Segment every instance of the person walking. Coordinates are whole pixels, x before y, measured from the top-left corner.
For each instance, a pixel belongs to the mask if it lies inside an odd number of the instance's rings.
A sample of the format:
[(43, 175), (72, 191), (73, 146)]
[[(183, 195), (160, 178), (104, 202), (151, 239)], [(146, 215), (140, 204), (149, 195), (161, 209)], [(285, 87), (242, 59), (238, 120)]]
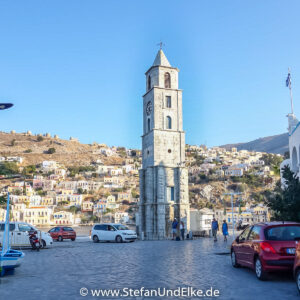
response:
[(224, 241), (227, 241), (228, 229), (228, 225), (226, 221), (227, 220), (223, 220), (222, 228), (222, 232), (224, 237)]
[(175, 240), (177, 235), (177, 230), (178, 222), (176, 218), (175, 217), (172, 223), (172, 240)]
[(219, 225), (216, 219), (214, 217), (213, 220), (211, 224), (213, 237), (214, 237), (214, 241), (217, 241), (217, 232), (219, 228)]
[(180, 221), (180, 227), (181, 239), (184, 240), (184, 235), (185, 231), (184, 222), (182, 221)]

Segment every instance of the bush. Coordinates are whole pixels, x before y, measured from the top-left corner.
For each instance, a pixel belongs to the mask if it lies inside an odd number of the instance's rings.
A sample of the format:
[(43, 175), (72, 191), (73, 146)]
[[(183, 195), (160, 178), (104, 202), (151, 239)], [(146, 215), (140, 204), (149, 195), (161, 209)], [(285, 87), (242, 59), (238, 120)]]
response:
[(38, 142), (40, 142), (44, 140), (45, 139), (41, 136), (38, 136), (37, 139)]
[(23, 172), (21, 172), (25, 175), (34, 174), (36, 171), (36, 166), (34, 165), (31, 165), (27, 166), (23, 168)]
[(5, 162), (2, 164), (0, 164), (0, 175), (12, 175), (17, 174), (19, 173), (19, 169), (16, 163), (14, 162)]
[(23, 152), (25, 153), (31, 153), (32, 151), (32, 149), (28, 149)]
[(47, 152), (49, 154), (54, 154), (56, 151), (56, 149), (54, 148), (49, 148)]

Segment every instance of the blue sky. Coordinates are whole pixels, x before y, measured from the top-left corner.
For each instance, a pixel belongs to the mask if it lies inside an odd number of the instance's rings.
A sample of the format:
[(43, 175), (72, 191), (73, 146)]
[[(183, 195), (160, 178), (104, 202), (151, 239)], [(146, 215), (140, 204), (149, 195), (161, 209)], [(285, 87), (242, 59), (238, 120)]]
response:
[(300, 117), (300, 41), (299, 37), (300, 21), (300, 1), (271, 0), (227, 1), (185, 1), (167, 0), (163, 1), (119, 0), (102, 1), (98, 0), (54, 0), (48, 1), (0, 0), (0, 102), (12, 101), (15, 105), (13, 109), (0, 112), (0, 130), (7, 131), (14, 129), (18, 132), (29, 130), (35, 133), (45, 133), (58, 134), (61, 138), (77, 137), (84, 143), (98, 142), (129, 147), (141, 147), (142, 119), (142, 96), (145, 91), (145, 80), (144, 73), (152, 64), (158, 49), (157, 43), (161, 40), (165, 43), (164, 51), (171, 64), (180, 69), (179, 85), (183, 90), (183, 113), (186, 142), (190, 144), (205, 144), (212, 146), (227, 143), (249, 141), (253, 139), (285, 132), (287, 127), (286, 114), (290, 111), (289, 94), (285, 81), (288, 66), (292, 68), (292, 75), (295, 113)]

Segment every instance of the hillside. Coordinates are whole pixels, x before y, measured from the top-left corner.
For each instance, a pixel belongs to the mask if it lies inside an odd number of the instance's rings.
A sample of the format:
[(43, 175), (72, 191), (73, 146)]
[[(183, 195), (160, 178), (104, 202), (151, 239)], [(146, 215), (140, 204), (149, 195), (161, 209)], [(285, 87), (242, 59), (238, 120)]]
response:
[(257, 139), (249, 142), (244, 143), (228, 144), (219, 147), (223, 147), (227, 149), (231, 149), (232, 147), (236, 147), (238, 151), (239, 150), (245, 150), (263, 152), (279, 154), (284, 154), (287, 150), (288, 152), (288, 133), (282, 133), (284, 134), (275, 135)]
[[(67, 166), (73, 166), (88, 165), (93, 161), (100, 159), (106, 164), (119, 164), (122, 162), (122, 158), (117, 156), (106, 157), (99, 152), (100, 145), (96, 144), (91, 145), (87, 144), (82, 144), (76, 141), (71, 141), (49, 137), (43, 137), (43, 140), (38, 141), (38, 136), (22, 134), (23, 133), (8, 133), (0, 132), (0, 156), (20, 156), (24, 158), (23, 165), (28, 165), (37, 164), (44, 160), (54, 160)], [(55, 148), (55, 154), (47, 154), (48, 148)]]

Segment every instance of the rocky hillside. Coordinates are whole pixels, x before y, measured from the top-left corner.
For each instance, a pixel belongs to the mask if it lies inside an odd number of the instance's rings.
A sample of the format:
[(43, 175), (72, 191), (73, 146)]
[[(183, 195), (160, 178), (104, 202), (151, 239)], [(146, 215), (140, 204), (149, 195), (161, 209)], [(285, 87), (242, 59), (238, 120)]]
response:
[(238, 151), (239, 150), (245, 150), (263, 152), (279, 154), (284, 154), (287, 150), (288, 152), (288, 133), (284, 133), (282, 134), (276, 135), (257, 139), (246, 143), (227, 144), (219, 147), (223, 147), (227, 149), (231, 149), (232, 147), (236, 147)]
[[(93, 161), (100, 159), (106, 164), (119, 164), (122, 162), (122, 158), (118, 156), (107, 157), (99, 153), (100, 146), (97, 144), (90, 145), (86, 144), (82, 144), (76, 141), (70, 141), (48, 137), (42, 137), (17, 133), (8, 133), (0, 132), (0, 156), (20, 156), (24, 158), (23, 165), (28, 165), (37, 164), (44, 160), (55, 160), (67, 166), (89, 165)], [(51, 154), (47, 153), (50, 147), (55, 149), (55, 153)]]

